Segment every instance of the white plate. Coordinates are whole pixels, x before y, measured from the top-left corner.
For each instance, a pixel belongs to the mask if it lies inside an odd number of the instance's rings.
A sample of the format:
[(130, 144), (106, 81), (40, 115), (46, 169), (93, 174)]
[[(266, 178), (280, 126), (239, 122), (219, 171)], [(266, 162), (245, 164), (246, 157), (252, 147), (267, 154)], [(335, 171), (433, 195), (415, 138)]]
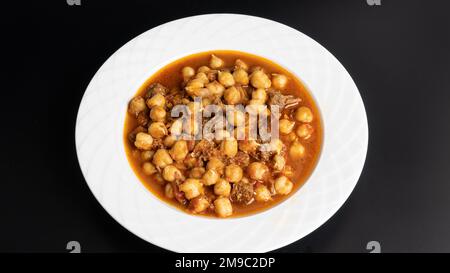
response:
[[(96, 73), (86, 90), (79, 109), (76, 125), (76, 148), (81, 169), (93, 194), (105, 209), (117, 222), (142, 239), (166, 249), (179, 252), (266, 252), (289, 244), (305, 236), (327, 221), (344, 203), (356, 185), (364, 164), (368, 142), (368, 127), (364, 106), (357, 87), (345, 69), (334, 56), (312, 39), (298, 31), (280, 23), (257, 17), (232, 14), (210, 14), (185, 18), (167, 23), (154, 28), (131, 40), (111, 56)], [(324, 142), (320, 160), (312, 175), (303, 187), (283, 203), (262, 213), (246, 217), (230, 219), (212, 219), (192, 216), (171, 207), (158, 199), (140, 182), (127, 162), (122, 138), (127, 104), (145, 80), (163, 66), (188, 54), (215, 49), (227, 49), (244, 51), (265, 57), (283, 66), (294, 73), (309, 87), (321, 110), (324, 126)]]

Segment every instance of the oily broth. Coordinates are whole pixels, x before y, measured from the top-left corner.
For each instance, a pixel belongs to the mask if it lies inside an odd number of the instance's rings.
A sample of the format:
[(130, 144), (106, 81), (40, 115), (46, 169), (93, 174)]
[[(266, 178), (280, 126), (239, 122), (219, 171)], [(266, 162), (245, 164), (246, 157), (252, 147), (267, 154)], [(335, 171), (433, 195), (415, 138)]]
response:
[[(289, 79), (286, 89), (287, 91), (282, 94), (292, 94), (302, 99), (300, 105), (309, 107), (314, 115), (314, 119), (310, 124), (314, 127), (314, 132), (309, 139), (301, 141), (307, 152), (306, 156), (297, 162), (293, 162), (288, 155), (286, 163), (293, 167), (294, 174), (291, 180), (294, 184), (292, 191), (287, 196), (279, 195), (273, 196), (273, 200), (266, 202), (257, 202), (255, 201), (248, 205), (242, 205), (233, 203), (233, 215), (230, 217), (235, 217), (248, 215), (266, 210), (281, 202), (295, 193), (306, 181), (311, 174), (318, 161), (322, 146), (323, 133), (320, 114), (314, 100), (303, 84), (291, 73), (277, 64), (264, 58), (243, 52), (227, 50), (217, 50), (215, 51), (203, 52), (187, 56), (171, 63), (162, 68), (147, 80), (139, 89), (135, 96), (145, 94), (152, 83), (158, 82), (170, 89), (178, 87), (182, 81), (181, 69), (185, 66), (190, 66), (196, 69), (203, 65), (208, 65), (211, 54), (214, 54), (225, 61), (225, 67), (231, 67), (236, 59), (241, 59), (251, 67), (256, 65), (264, 68), (269, 74), (274, 73), (282, 74), (286, 75)], [(142, 170), (141, 166), (143, 162), (140, 157), (140, 153), (128, 139), (128, 133), (138, 126), (136, 119), (127, 112), (124, 129), (124, 143), (127, 157), (131, 166), (138, 177), (147, 188), (160, 199), (182, 210), (187, 211), (185, 207), (179, 203), (174, 199), (167, 198), (164, 193), (164, 186), (158, 183), (154, 177), (145, 175)], [(287, 136), (280, 134), (280, 138), (288, 148), (289, 143), (286, 143)], [(214, 212), (209, 212), (199, 215), (215, 216)]]

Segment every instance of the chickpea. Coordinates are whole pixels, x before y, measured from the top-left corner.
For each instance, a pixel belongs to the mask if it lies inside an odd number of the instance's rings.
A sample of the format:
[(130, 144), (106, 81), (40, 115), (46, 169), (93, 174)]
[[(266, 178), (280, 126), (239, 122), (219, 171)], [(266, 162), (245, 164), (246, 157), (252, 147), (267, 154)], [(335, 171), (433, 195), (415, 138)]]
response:
[(263, 88), (265, 89), (271, 87), (271, 82), (268, 76), (263, 71), (260, 70), (254, 71), (251, 76), (251, 85), (256, 88)]
[(286, 165), (282, 172), (280, 173), (287, 177), (292, 178), (294, 175), (294, 168), (293, 170), (292, 166)]
[(236, 59), (235, 62), (235, 69), (242, 69), (246, 71), (248, 71), (249, 68), (247, 64), (243, 61), (239, 59)]
[(167, 165), (163, 170), (163, 174), (162, 172), (163, 178), (167, 181), (172, 182), (179, 179), (183, 179), (183, 176), (179, 169), (172, 165)]
[(289, 150), (289, 154), (291, 158), (295, 159), (299, 159), (304, 157), (306, 152), (305, 148), (300, 142), (296, 141), (292, 143)]
[(243, 69), (239, 68), (240, 69), (236, 69), (233, 73), (233, 76), (236, 83), (243, 85), (248, 85), (249, 81), (248, 73)]
[(270, 144), (270, 148), (273, 152), (274, 150), (276, 154), (280, 154), (283, 150), (285, 146), (284, 146), (283, 142), (279, 139), (274, 139), (268, 144)]
[(255, 200), (261, 202), (266, 202), (270, 200), (271, 200), (271, 194), (267, 187), (263, 185), (259, 184), (255, 189)]
[(136, 135), (136, 138), (134, 143), (137, 148), (144, 150), (149, 150), (152, 148), (153, 140), (152, 136), (146, 133), (140, 132)]
[(201, 167), (195, 167), (193, 168), (192, 168), (189, 174), (190, 178), (201, 179), (203, 175), (206, 171), (205, 168)]
[(285, 195), (289, 194), (292, 190), (293, 186), (293, 184), (288, 178), (284, 176), (279, 176), (275, 181), (275, 189), (278, 194)]
[(136, 116), (141, 112), (146, 110), (147, 109), (144, 98), (140, 97), (142, 96), (137, 96), (130, 101), (128, 110), (129, 112), (130, 113)]
[(186, 157), (189, 151), (188, 150), (187, 142), (184, 140), (179, 140), (175, 142), (175, 143), (172, 147), (169, 153), (172, 158), (176, 161), (183, 161)]
[(284, 134), (288, 134), (292, 132), (295, 125), (295, 122), (287, 119), (281, 119), (279, 122), (279, 129), (280, 133)]
[(220, 176), (217, 171), (214, 170), (214, 169), (210, 169), (206, 171), (203, 176), (202, 179), (203, 184), (207, 186), (213, 185), (217, 182), (220, 177)]
[(220, 97), (224, 94), (225, 89), (223, 85), (216, 81), (214, 81), (212, 82), (207, 84), (206, 87), (210, 91), (211, 95), (215, 96)]
[(184, 79), (184, 80), (188, 80), (189, 79), (195, 75), (195, 71), (192, 67), (188, 66), (184, 67), (183, 66), (181, 73), (182, 71), (182, 75)]
[(298, 138), (295, 132), (292, 132), (288, 134), (287, 139), (290, 143), (291, 142), (298, 140)]
[(147, 161), (151, 160), (154, 154), (154, 151), (150, 150), (148, 151), (143, 151), (141, 154), (141, 158), (143, 161)]
[(210, 71), (211, 69), (207, 66), (202, 66), (197, 69), (197, 73), (206, 73)]
[(152, 163), (148, 162), (144, 162), (142, 166), (143, 171), (145, 175), (151, 175), (157, 172), (156, 168), (155, 167)]
[(172, 183), (167, 183), (165, 186), (164, 192), (166, 197), (172, 199), (174, 198), (174, 193), (173, 188), (171, 184)]
[(231, 186), (229, 182), (224, 179), (219, 179), (214, 186), (214, 193), (219, 196), (228, 197), (230, 194), (231, 190)]
[(213, 69), (217, 69), (223, 66), (224, 65), (224, 61), (218, 57), (213, 54), (212, 54), (210, 59), (209, 66)]
[(170, 135), (166, 137), (165, 138), (163, 143), (165, 147), (170, 148), (174, 145), (176, 141), (176, 137), (172, 135)]
[(207, 209), (210, 205), (210, 204), (208, 200), (205, 196), (200, 196), (196, 197), (190, 201), (189, 207), (193, 214), (194, 213), (200, 213)]
[(225, 197), (218, 197), (214, 202), (215, 210), (216, 214), (220, 217), (226, 217), (231, 216), (233, 212), (231, 203), (229, 199)]
[(204, 85), (208, 84), (209, 82), (208, 76), (204, 73), (202, 72), (200, 72), (195, 75), (195, 79), (198, 79), (202, 81)]
[(212, 157), (208, 162), (206, 168), (208, 170), (214, 170), (220, 175), (222, 175), (224, 172), (225, 164), (220, 159), (216, 157)]
[(166, 100), (163, 94), (159, 93), (157, 93), (147, 100), (146, 103), (149, 108), (156, 107), (154, 106), (164, 107)]
[(154, 121), (164, 121), (166, 117), (166, 112), (164, 108), (160, 106), (156, 106), (152, 108), (150, 112), (150, 118)]
[(163, 149), (158, 149), (155, 153), (152, 161), (155, 165), (161, 169), (167, 167), (165, 166), (169, 165), (173, 163), (173, 161), (170, 155), (167, 150)]
[[(264, 105), (265, 103), (266, 102), (262, 100), (252, 99), (249, 102), (248, 100), (248, 105), (252, 105), (257, 106)], [(256, 113), (259, 113), (260, 109), (256, 107), (255, 106), (254, 111), (256, 111)]]
[(286, 161), (284, 157), (280, 155), (275, 155), (273, 158), (274, 164), (273, 166), (274, 170), (279, 171), (283, 170), (283, 169), (285, 165)]
[(236, 139), (232, 138), (228, 138), (228, 139), (223, 140), (221, 144), (221, 150), (223, 153), (225, 155), (229, 157), (233, 157), (237, 154), (238, 150), (238, 144)]
[(176, 136), (177, 136), (181, 135), (183, 128), (183, 123), (181, 119), (176, 119), (172, 124), (170, 128), (170, 131), (171, 135)]
[(196, 91), (204, 87), (204, 83), (202, 79), (193, 79), (188, 82), (185, 88), (187, 92), (189, 95), (193, 95)]
[(244, 112), (237, 110), (236, 111), (232, 111), (228, 116), (227, 114), (227, 120), (231, 125), (236, 126), (240, 126), (244, 124), (245, 122), (246, 117)]
[(311, 110), (307, 107), (301, 106), (303, 107), (300, 107), (296, 110), (295, 115), (296, 120), (300, 122), (309, 123), (313, 120), (313, 115)]
[(238, 182), (242, 179), (243, 175), (243, 171), (241, 167), (235, 164), (229, 164), (225, 169), (225, 177), (227, 180), (228, 181), (234, 183)]
[(240, 141), (239, 142), (239, 150), (240, 150), (249, 154), (253, 153), (258, 149), (259, 145), (255, 140), (242, 140)]
[(149, 126), (148, 131), (148, 132), (152, 137), (157, 138), (162, 138), (169, 133), (164, 123), (162, 122), (154, 122)]
[(255, 100), (262, 101), (264, 104), (267, 99), (267, 93), (264, 89), (260, 88), (258, 88), (252, 92), (252, 100)]
[(280, 90), (284, 90), (287, 84), (288, 79), (285, 75), (279, 74), (272, 74), (272, 86), (276, 89)]
[(195, 101), (191, 101), (186, 105), (189, 110), (191, 115), (203, 110), (203, 107), (201, 102)]
[(202, 194), (203, 192), (203, 187), (199, 179), (188, 178), (186, 181), (179, 186), (179, 190), (185, 193), (185, 197), (190, 200)]
[(234, 86), (235, 82), (233, 75), (230, 72), (226, 71), (221, 71), (220, 73), (219, 71), (218, 78), (219, 82), (226, 87)]
[(252, 162), (247, 168), (247, 173), (250, 178), (256, 180), (265, 180), (267, 177), (269, 173), (269, 169), (268, 168), (264, 163), (258, 162)]
[(297, 136), (302, 137), (300, 138), (306, 139), (310, 138), (314, 130), (314, 128), (309, 124), (301, 124), (296, 130), (296, 132)]
[(260, 66), (252, 66), (251, 68), (250, 66), (249, 72), (252, 73), (257, 72), (255, 71), (260, 71), (265, 72), (263, 68)]
[(240, 103), (242, 99), (241, 94), (242, 93), (238, 91), (236, 87), (233, 86), (225, 90), (224, 94), (224, 98), (226, 102), (230, 105), (234, 105)]

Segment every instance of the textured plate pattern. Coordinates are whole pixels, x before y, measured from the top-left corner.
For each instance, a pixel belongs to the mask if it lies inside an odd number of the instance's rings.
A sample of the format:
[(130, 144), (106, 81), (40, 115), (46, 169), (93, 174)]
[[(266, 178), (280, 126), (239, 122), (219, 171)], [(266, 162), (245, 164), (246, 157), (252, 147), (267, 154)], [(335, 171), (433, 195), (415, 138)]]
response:
[[(368, 127), (364, 106), (356, 86), (344, 67), (324, 48), (310, 38), (296, 30), (276, 22), (252, 16), (228, 14), (211, 14), (185, 18), (167, 23), (152, 29), (133, 39), (112, 55), (95, 74), (84, 95), (79, 110), (76, 125), (76, 145), (79, 162), (85, 178), (93, 194), (113, 218), (139, 237), (161, 247), (178, 252), (265, 252), (287, 245), (305, 236), (328, 220), (346, 200), (355, 186), (364, 165), (368, 141)], [(122, 141), (123, 126), (128, 101), (146, 79), (163, 66), (185, 55), (215, 49), (227, 49), (244, 51), (271, 59), (296, 74), (309, 87), (321, 110), (324, 124), (324, 145), (320, 161), (307, 183), (289, 199), (268, 211), (248, 217), (221, 220), (190, 216), (166, 205), (155, 197), (140, 182), (128, 164)]]

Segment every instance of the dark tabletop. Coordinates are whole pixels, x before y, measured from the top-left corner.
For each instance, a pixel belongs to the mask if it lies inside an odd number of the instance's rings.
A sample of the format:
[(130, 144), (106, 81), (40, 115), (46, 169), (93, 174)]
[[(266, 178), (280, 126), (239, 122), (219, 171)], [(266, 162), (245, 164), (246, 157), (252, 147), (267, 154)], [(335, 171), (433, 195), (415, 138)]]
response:
[(187, 16), (209, 13), (239, 13), (260, 16), (286, 24), (310, 36), (330, 51), (347, 69), (359, 88), (367, 111), (369, 126), (369, 147), (364, 170), (354, 191), (342, 208), (324, 225), (306, 237), (277, 251), (282, 252), (367, 252), (366, 246), (369, 241), (379, 241), (383, 252), (450, 252), (450, 5), (448, 1), (381, 0), (381, 6), (369, 5), (366, 0), (342, 1), (235, 1), (187, 1), (178, 4), (173, 1), (117, 1), (97, 1), (81, 0), (81, 6), (70, 6), (64, 1), (20, 1), (15, 7), (2, 8), (2, 44), (8, 46), (3, 52), (4, 79), (9, 83), (1, 89), (2, 134), (0, 209), (0, 252), (67, 252), (66, 245), (69, 241), (79, 241), (83, 252), (156, 252), (165, 250), (145, 242), (123, 228), (106, 213), (90, 192), (80, 170), (76, 156), (74, 134), (77, 110), (86, 87), (97, 70), (115, 51), (132, 38), (160, 24)]

